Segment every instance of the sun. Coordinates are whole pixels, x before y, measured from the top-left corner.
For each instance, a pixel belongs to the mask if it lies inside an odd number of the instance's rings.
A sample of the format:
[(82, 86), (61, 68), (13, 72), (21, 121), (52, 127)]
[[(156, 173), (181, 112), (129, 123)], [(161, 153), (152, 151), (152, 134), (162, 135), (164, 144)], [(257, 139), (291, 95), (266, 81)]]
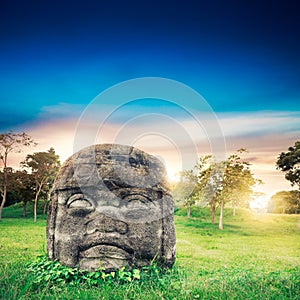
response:
[(174, 168), (167, 167), (166, 169), (168, 178), (170, 182), (178, 182), (179, 180), (178, 175), (179, 177), (178, 173), (179, 171), (174, 169)]
[(266, 195), (256, 196), (253, 200), (250, 201), (249, 207), (252, 209), (257, 209), (261, 210), (266, 209), (267, 205), (268, 205), (269, 197)]

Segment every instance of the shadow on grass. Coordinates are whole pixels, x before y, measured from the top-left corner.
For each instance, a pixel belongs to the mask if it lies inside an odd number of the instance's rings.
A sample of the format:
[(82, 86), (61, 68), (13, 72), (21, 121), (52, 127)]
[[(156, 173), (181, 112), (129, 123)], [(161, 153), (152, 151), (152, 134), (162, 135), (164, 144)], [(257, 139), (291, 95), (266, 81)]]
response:
[(247, 232), (244, 227), (239, 225), (233, 224), (226, 224), (228, 223), (223, 224), (223, 230), (219, 230), (218, 227), (218, 223), (212, 224), (213, 223), (206, 221), (208, 220), (203, 220), (200, 218), (192, 218), (186, 219), (188, 218), (180, 217), (182, 218), (177, 218), (176, 223), (178, 225), (183, 227), (181, 228), (186, 228), (189, 232), (205, 236), (220, 236), (226, 234), (230, 234), (242, 236), (249, 236), (253, 235), (249, 232)]
[[(3, 218), (32, 219), (33, 217), (33, 203), (28, 203), (26, 209), (26, 217), (23, 216), (23, 207), (22, 203), (16, 203), (3, 209), (2, 216)], [(44, 204), (42, 201), (38, 203), (37, 214), (37, 218), (39, 219), (46, 220), (48, 215), (43, 213), (44, 208)]]

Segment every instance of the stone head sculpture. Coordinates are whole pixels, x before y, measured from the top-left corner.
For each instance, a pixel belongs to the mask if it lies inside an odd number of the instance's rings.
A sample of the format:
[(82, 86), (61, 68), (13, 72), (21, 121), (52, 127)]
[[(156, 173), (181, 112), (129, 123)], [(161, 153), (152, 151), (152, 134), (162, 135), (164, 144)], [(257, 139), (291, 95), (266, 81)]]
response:
[(124, 266), (144, 266), (150, 264), (153, 260), (165, 266), (171, 266), (175, 259), (175, 235), (173, 219), (173, 200), (168, 187), (164, 166), (157, 158), (133, 147), (113, 144), (102, 144), (88, 147), (76, 153), (64, 163), (56, 179), (53, 187), (49, 209), (47, 227), (47, 254), (52, 259), (57, 259), (65, 265), (91, 271), (101, 267), (108, 271), (120, 268)]

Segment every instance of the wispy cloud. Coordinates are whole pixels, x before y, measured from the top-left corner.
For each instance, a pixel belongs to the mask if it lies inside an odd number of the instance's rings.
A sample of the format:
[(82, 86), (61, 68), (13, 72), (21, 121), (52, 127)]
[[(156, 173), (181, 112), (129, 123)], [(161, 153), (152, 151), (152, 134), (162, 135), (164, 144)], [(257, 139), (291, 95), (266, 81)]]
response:
[(56, 105), (43, 106), (38, 116), (39, 119), (46, 120), (50, 120), (54, 118), (56, 119), (67, 118), (76, 118), (80, 117), (81, 114), (85, 107), (85, 105), (79, 104), (73, 104), (61, 102), (62, 103), (60, 103)]
[[(194, 119), (178, 119), (165, 116), (163, 112), (159, 114), (143, 114), (128, 120), (124, 123), (124, 119), (113, 118), (113, 123), (108, 119), (103, 123), (96, 120), (84, 121), (82, 132), (78, 136), (78, 120), (82, 106), (62, 104), (55, 107), (44, 107), (44, 113), (48, 114), (48, 118), (41, 118), (39, 122), (33, 124), (25, 130), (40, 143), (33, 151), (44, 151), (53, 146), (63, 161), (74, 152), (74, 140), (82, 137), (82, 146), (85, 146), (85, 136), (93, 132), (93, 143), (122, 143), (134, 145), (161, 158), (165, 162), (170, 173), (192, 167), (195, 162), (195, 155), (202, 155), (211, 153), (210, 138), (216, 138), (215, 132), (209, 132), (209, 128), (214, 128), (209, 122), (217, 122), (202, 115), (195, 116), (199, 119), (206, 122), (206, 132)], [(249, 151), (245, 156), (252, 164), (252, 169), (256, 177), (262, 179), (266, 184), (259, 189), (269, 194), (284, 189), (290, 189), (289, 183), (284, 179), (284, 175), (276, 169), (275, 164), (279, 153), (286, 150), (291, 145), (300, 138), (300, 112), (266, 112), (262, 111), (249, 113), (226, 113), (218, 114), (218, 121), (223, 132), (226, 143), (227, 155), (240, 148), (245, 148)]]
[(300, 131), (300, 112), (278, 111), (280, 112), (272, 111), (260, 111), (258, 112), (248, 112), (228, 113), (224, 113), (218, 114), (219, 119), (225, 135), (228, 137), (235, 136), (263, 136), (268, 134), (277, 133), (275, 134), (282, 133)]

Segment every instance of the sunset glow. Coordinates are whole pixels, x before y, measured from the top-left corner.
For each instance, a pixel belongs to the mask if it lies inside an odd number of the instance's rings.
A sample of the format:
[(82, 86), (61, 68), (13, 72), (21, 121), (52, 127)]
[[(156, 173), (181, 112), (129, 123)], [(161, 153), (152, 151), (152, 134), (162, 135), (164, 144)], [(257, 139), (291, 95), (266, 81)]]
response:
[(251, 201), (250, 202), (249, 207), (252, 209), (263, 210), (267, 208), (268, 202), (270, 198), (270, 194), (269, 196), (265, 195), (267, 196), (261, 196), (257, 197)]

